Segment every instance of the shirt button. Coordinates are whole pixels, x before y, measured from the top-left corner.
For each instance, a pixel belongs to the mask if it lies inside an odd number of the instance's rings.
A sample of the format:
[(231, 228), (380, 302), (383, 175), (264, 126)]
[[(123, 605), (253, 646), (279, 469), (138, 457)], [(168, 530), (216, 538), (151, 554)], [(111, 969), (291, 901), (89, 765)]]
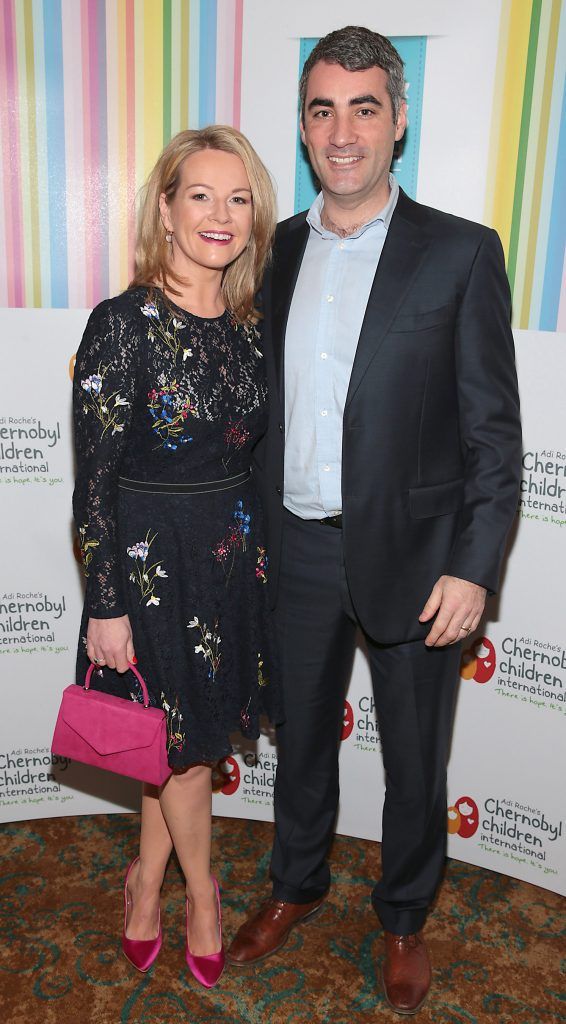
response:
[(340, 250), (344, 250), (345, 249), (345, 245), (344, 242), (340, 242), (338, 246), (338, 247)]
[(329, 465), (325, 465), (324, 467), (323, 465), (323, 470), (326, 472), (330, 471), (330, 467)]
[(326, 352), (322, 352), (324, 353), (321, 353), (320, 357), (322, 360), (326, 360), (328, 357)]
[(321, 416), (326, 417), (328, 413), (329, 412), (325, 409), (322, 409), (320, 413)]
[(275, 489), (277, 494), (280, 495), (282, 494), (282, 490), (280, 486), (276, 486), (276, 488)]
[(278, 427), (279, 430), (282, 434), (284, 429), (282, 423), (280, 423), (279, 422)]
[(327, 302), (331, 303), (332, 302), (334, 301), (334, 296), (332, 295), (328, 295), (327, 298)]

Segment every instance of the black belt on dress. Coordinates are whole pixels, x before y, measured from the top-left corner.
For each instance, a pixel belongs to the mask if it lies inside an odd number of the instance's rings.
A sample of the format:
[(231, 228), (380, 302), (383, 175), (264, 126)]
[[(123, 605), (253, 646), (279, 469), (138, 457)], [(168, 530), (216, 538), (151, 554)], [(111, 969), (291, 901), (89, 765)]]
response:
[(251, 478), (251, 470), (249, 469), (239, 474), (218, 480), (181, 484), (183, 483), (166, 483), (134, 480), (120, 476), (118, 480), (119, 487), (123, 490), (139, 492), (162, 494), (203, 494), (226, 490), (239, 486)]
[(337, 528), (342, 528), (342, 513), (338, 513), (338, 514), (327, 516), (317, 521), (321, 523), (321, 524), (331, 526)]

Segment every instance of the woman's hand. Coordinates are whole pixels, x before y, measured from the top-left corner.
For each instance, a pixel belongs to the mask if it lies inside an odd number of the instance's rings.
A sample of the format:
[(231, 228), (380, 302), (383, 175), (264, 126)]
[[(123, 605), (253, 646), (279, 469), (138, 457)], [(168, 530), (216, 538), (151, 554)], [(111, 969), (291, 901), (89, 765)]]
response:
[(102, 619), (90, 618), (88, 623), (87, 636), (87, 657), (96, 664), (103, 665), (121, 672), (127, 671), (129, 662), (135, 663), (135, 654), (129, 617), (125, 615), (117, 618)]

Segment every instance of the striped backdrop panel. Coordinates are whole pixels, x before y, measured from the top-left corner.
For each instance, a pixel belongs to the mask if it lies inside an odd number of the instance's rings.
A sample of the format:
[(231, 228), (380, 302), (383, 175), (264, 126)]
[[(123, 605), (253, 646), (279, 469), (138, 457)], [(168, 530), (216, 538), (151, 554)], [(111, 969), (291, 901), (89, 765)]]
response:
[(566, 121), (565, 117), (566, 27), (566, 7), (561, 0), (503, 0), (498, 65), (495, 85), (491, 143), (492, 173), (485, 219), (499, 231), (505, 250), (513, 297), (513, 323), (518, 328), (554, 331), (566, 331), (566, 284), (564, 276), (564, 257), (566, 237)]
[(214, 122), (240, 125), (243, 0), (1, 0), (0, 19), (0, 307), (89, 307), (126, 287), (133, 267), (135, 198), (163, 146), (177, 131)]

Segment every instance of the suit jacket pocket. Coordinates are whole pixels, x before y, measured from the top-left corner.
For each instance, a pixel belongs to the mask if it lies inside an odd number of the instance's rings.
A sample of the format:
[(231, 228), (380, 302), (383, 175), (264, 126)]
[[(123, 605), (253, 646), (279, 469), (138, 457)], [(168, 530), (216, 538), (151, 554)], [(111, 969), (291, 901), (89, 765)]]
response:
[(417, 519), (450, 514), (458, 511), (462, 505), (464, 492), (464, 482), (463, 477), (434, 485), (412, 488), (409, 489), (409, 509), (411, 517)]
[(420, 313), (409, 314), (403, 313), (399, 313), (395, 318), (389, 329), (391, 333), (402, 333), (419, 331), (441, 326), (452, 321), (454, 311), (454, 307), (453, 303), (449, 303), (438, 308)]

